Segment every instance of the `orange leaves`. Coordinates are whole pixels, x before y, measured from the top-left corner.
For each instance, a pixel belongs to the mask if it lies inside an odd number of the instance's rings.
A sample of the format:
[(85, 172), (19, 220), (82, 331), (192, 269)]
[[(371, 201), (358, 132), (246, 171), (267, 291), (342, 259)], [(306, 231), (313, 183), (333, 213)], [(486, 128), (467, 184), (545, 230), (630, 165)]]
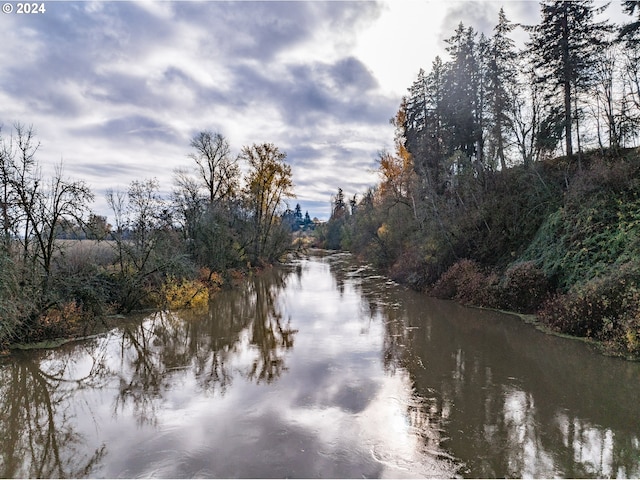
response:
[(392, 155), (387, 152), (380, 152), (380, 163), (379, 172), (382, 178), (380, 186), (380, 194), (383, 198), (389, 196), (397, 200), (409, 197), (411, 193), (412, 185), (417, 178), (413, 168), (413, 163), (410, 155), (402, 145), (398, 148), (400, 155)]

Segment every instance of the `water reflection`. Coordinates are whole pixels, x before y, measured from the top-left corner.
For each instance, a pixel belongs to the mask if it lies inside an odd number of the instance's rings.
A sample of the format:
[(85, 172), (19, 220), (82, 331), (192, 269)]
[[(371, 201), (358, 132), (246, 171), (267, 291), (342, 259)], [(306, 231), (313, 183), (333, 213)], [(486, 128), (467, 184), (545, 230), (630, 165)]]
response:
[[(236, 374), (257, 383), (274, 381), (286, 369), (284, 353), (293, 346), (296, 332), (284, 317), (276, 300), (279, 292), (285, 287), (286, 272), (275, 270), (264, 275), (254, 277), (238, 290), (215, 298), (206, 317), (181, 313), (159, 312), (139, 322), (134, 321), (105, 338), (48, 352), (21, 354), (0, 366), (0, 428), (5, 433), (1, 446), (0, 477), (80, 477), (88, 475), (98, 466), (108, 450), (105, 444), (99, 444), (88, 454), (86, 437), (75, 429), (79, 415), (86, 418), (92, 400), (82, 399), (82, 392), (114, 389), (117, 393), (111, 404), (112, 418), (134, 418), (138, 426), (157, 427), (164, 408), (167, 394), (188, 370), (193, 372), (197, 387), (204, 392), (224, 394)], [(99, 428), (97, 420), (93, 422), (93, 429)]]
[(541, 334), (531, 327), (523, 326), (518, 319), (485, 311), (467, 309), (449, 302), (419, 299), (408, 293), (402, 301), (385, 308), (388, 336), (384, 359), (400, 359), (410, 373), (417, 395), (427, 400), (428, 421), (439, 426), (448, 438), (439, 445), (464, 461), (463, 475), (473, 477), (615, 477), (636, 478), (640, 475), (640, 408), (638, 404), (640, 365), (600, 356), (584, 344)]
[[(0, 368), (0, 429), (3, 433), (0, 476), (4, 478), (81, 477), (87, 475), (105, 454), (105, 445), (97, 445), (93, 451), (86, 451), (83, 444), (83, 437), (73, 429), (73, 419), (75, 411), (74, 396), (83, 389), (100, 387), (101, 359), (93, 357), (92, 369), (85, 373), (76, 371), (69, 355), (60, 355), (53, 359), (46, 355), (18, 355), (13, 362)], [(100, 351), (90, 348), (92, 355)]]
[(124, 328), (120, 348), (122, 363), (118, 365), (119, 393), (114, 408), (115, 413), (131, 409), (139, 423), (156, 423), (157, 413), (161, 408), (166, 392), (172, 390), (180, 379), (193, 374), (199, 391), (214, 394), (224, 395), (236, 375), (257, 383), (274, 381), (286, 370), (285, 359), (286, 351), (293, 347), (296, 330), (291, 328), (290, 319), (286, 322), (276, 298), (285, 286), (286, 272), (274, 270), (263, 275), (253, 277), (237, 290), (227, 292), (214, 298), (206, 316), (192, 312), (157, 312), (141, 323)]
[(640, 365), (603, 357), (582, 343), (544, 335), (513, 317), (476, 309), (468, 309), (450, 302), (429, 299), (390, 285), (365, 266), (349, 264), (348, 257), (333, 260), (332, 272), (338, 287), (350, 277), (361, 295), (363, 316), (381, 315), (385, 324), (383, 359), (386, 370), (393, 374), (404, 367), (409, 372), (416, 402), (407, 404), (406, 418), (419, 429), (426, 424), (431, 437), (423, 439), (427, 449), (445, 450), (464, 463), (458, 472), (470, 477), (608, 477), (637, 478), (640, 474), (640, 407), (637, 402), (640, 395)]
[(102, 337), (46, 352), (25, 353), (0, 363), (0, 459), (0, 477), (299, 477), (608, 477), (640, 477), (640, 410), (638, 406), (640, 365), (602, 357), (582, 344), (546, 336), (508, 316), (429, 299), (401, 288), (342, 253), (304, 259), (249, 279), (240, 287), (216, 297), (205, 314), (162, 312), (136, 319)]

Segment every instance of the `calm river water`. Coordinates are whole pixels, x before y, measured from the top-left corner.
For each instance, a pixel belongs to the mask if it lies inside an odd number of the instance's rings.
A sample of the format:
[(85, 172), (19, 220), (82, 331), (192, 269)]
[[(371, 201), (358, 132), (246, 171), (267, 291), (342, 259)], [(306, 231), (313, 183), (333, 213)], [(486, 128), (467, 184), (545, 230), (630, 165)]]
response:
[(397, 286), (343, 254), (315, 255), (251, 278), (240, 288), (216, 296), (207, 313), (182, 312), (156, 314), (137, 319), (103, 336), (71, 344), (56, 350), (21, 353), (0, 362), (0, 477), (563, 477), (640, 477), (640, 365), (600, 356), (582, 343), (545, 335), (513, 317), (430, 299)]

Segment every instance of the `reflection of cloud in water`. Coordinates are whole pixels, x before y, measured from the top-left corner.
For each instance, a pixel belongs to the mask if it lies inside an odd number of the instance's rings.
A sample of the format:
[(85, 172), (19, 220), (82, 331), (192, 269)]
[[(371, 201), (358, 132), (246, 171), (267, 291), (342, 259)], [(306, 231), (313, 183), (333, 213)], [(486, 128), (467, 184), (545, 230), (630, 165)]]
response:
[(359, 418), (361, 427), (370, 445), (372, 455), (385, 466), (383, 477), (428, 477), (449, 478), (455, 475), (456, 467), (453, 461), (449, 461), (446, 455), (439, 446), (439, 432), (436, 425), (430, 424), (421, 404), (414, 398), (409, 375), (398, 371), (394, 376), (387, 377), (378, 394)]
[(324, 447), (323, 454), (338, 458), (346, 455), (353, 458), (368, 457), (380, 464), (380, 478), (422, 478), (427, 477), (448, 478), (454, 476), (456, 472), (455, 466), (438, 447), (438, 431), (429, 424), (424, 413), (413, 396), (409, 376), (405, 373), (381, 378), (376, 390), (363, 409), (354, 418), (350, 410), (333, 406), (294, 406), (285, 410), (288, 422), (303, 427), (317, 435)]
[[(371, 275), (368, 269), (349, 264), (348, 254), (295, 262), (290, 269), (267, 271), (213, 300), (210, 311), (199, 316), (186, 312), (148, 316), (100, 338), (33, 356), (30, 369), (11, 362), (0, 367), (0, 409), (46, 413), (48, 400), (55, 414), (46, 423), (29, 425), (27, 420), (13, 432), (19, 443), (1, 442), (4, 465), (31, 434), (45, 438), (47, 424), (54, 425), (57, 433), (80, 441), (73, 443), (56, 439), (69, 470), (79, 476), (236, 477), (447, 477), (462, 474), (481, 477), (575, 477), (639, 477), (636, 386), (629, 379), (637, 378), (637, 366), (595, 357), (502, 316), (429, 299), (395, 287)], [(22, 464), (6, 472), (37, 472), (38, 458), (21, 455)], [(607, 376), (588, 375), (607, 364)], [(86, 473), (73, 467), (87, 465)], [(20, 381), (31, 389), (19, 390)]]
[(503, 410), (504, 426), (507, 430), (508, 448), (508, 464), (513, 476), (528, 478), (553, 477), (559, 476), (608, 478), (612, 477), (633, 478), (638, 476), (638, 471), (627, 471), (623, 465), (617, 465), (614, 450), (614, 432), (610, 429), (596, 426), (577, 418), (570, 418), (564, 411), (556, 413), (554, 423), (561, 436), (562, 446), (575, 464), (573, 472), (560, 471), (554, 463), (554, 454), (547, 450), (540, 437), (541, 431), (536, 422), (536, 410), (532, 395), (520, 390), (512, 390), (505, 393)]

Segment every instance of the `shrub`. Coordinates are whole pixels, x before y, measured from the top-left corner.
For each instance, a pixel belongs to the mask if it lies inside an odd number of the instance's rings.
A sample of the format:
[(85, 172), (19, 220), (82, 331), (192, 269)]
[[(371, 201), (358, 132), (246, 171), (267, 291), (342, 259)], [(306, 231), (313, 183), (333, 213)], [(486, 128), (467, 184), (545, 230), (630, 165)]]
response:
[(431, 294), (439, 298), (455, 299), (462, 302), (478, 306), (492, 307), (496, 306), (496, 286), (498, 278), (495, 274), (486, 274), (474, 260), (464, 259), (453, 264), (440, 278), (432, 288)]
[(563, 206), (548, 217), (520, 259), (536, 261), (549, 277), (555, 277), (560, 288), (565, 289), (607, 275), (611, 268), (618, 268), (624, 263), (638, 258), (640, 251), (640, 182), (637, 177), (638, 165), (622, 162), (608, 164), (598, 160), (587, 170), (574, 176), (565, 196)]
[(206, 284), (199, 280), (189, 280), (183, 279), (179, 281), (173, 278), (169, 278), (162, 288), (161, 300), (164, 306), (169, 309), (174, 309), (191, 308), (202, 309), (208, 307), (209, 291)]
[(30, 333), (28, 340), (33, 341), (57, 338), (76, 335), (83, 333), (83, 323), (84, 314), (82, 308), (74, 301), (70, 301), (52, 307), (39, 316), (33, 329)]
[(206, 285), (211, 293), (219, 291), (224, 283), (224, 279), (219, 273), (212, 271), (207, 267), (203, 267), (199, 269), (198, 277), (199, 281)]
[(568, 204), (577, 206), (578, 208), (586, 202), (589, 202), (594, 195), (610, 196), (621, 193), (630, 189), (636, 189), (638, 185), (639, 164), (635, 161), (628, 161), (620, 160), (612, 161), (601, 158), (595, 158), (589, 166), (574, 176), (566, 195), (565, 202)]
[(633, 358), (640, 358), (640, 318), (636, 315), (634, 319), (629, 319), (624, 326), (624, 341), (622, 346), (625, 353)]
[(638, 292), (639, 275), (636, 266), (627, 264), (607, 275), (596, 278), (579, 287), (574, 288), (565, 294), (557, 294), (544, 303), (538, 313), (539, 319), (554, 330), (575, 336), (592, 338), (615, 343), (622, 337), (628, 337), (628, 347), (634, 349), (640, 309), (640, 296)]
[(20, 341), (28, 327), (29, 321), (37, 317), (39, 291), (33, 284), (21, 280), (19, 272), (21, 267), (9, 253), (0, 246), (0, 352), (13, 342)]
[(426, 280), (428, 276), (428, 265), (420, 255), (416, 248), (407, 247), (389, 270), (389, 274), (392, 279), (400, 283), (405, 284), (416, 290), (422, 290), (426, 285)]
[(464, 274), (468, 275), (471, 272), (476, 271), (477, 267), (475, 262), (466, 259), (454, 263), (437, 281), (432, 288), (430, 293), (437, 298), (450, 299), (455, 298), (458, 292), (458, 286), (460, 282), (460, 277)]
[(500, 287), (500, 299), (501, 307), (514, 311), (525, 313), (533, 313), (538, 309), (547, 296), (550, 288), (549, 282), (543, 271), (532, 261), (526, 261), (510, 266), (505, 272), (502, 279)]

